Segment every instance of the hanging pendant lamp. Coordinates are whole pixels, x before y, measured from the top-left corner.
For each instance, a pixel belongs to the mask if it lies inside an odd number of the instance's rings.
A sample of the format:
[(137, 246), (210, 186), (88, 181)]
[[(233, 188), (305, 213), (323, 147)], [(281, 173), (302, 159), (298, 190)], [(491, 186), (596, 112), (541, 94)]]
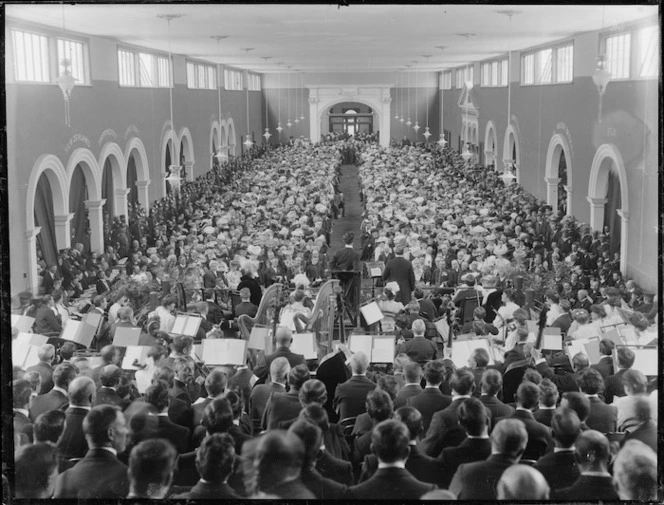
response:
[[(301, 97), (303, 100), (304, 96), (304, 86), (303, 73), (301, 73)], [(302, 108), (300, 118), (301, 122), (305, 120), (304, 109), (304, 104), (302, 104)]]
[[(418, 120), (419, 103), (418, 102), (418, 73), (416, 70), (415, 77), (415, 107), (416, 119), (414, 127), (415, 132), (417, 133), (420, 128)], [(416, 137), (417, 139), (417, 134)]]
[[(265, 125), (266, 125), (264, 134), (262, 135), (264, 136), (266, 145), (268, 143), (271, 136), (272, 136), (269, 130), (268, 115), (268, 97), (266, 92), (265, 94)], [(264, 59), (266, 64), (269, 59), (271, 59), (271, 57), (262, 57), (262, 59)]]
[[(292, 125), (290, 118), (291, 111), (290, 106), (290, 73), (289, 71), (288, 78), (288, 120), (286, 124), (286, 125), (289, 129), (293, 126)], [(286, 67), (290, 70), (293, 67), (291, 66)]]
[[(408, 118), (405, 124), (410, 127), (412, 124), (411, 117), (411, 113), (410, 92), (410, 71), (408, 74)], [(409, 64), (408, 69), (410, 69), (410, 65)]]
[[(398, 94), (399, 88), (399, 75), (397, 71), (396, 76), (396, 90)], [(397, 107), (395, 107), (395, 114), (394, 119), (398, 121), (399, 120), (399, 116)]]

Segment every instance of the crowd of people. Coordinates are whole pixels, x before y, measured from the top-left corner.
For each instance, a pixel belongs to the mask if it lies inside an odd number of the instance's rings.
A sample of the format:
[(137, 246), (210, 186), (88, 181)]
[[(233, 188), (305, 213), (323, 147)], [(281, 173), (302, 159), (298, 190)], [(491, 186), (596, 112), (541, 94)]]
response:
[[(178, 301), (167, 289), (149, 318), (154, 330), (146, 360), (134, 373), (122, 369), (123, 349), (100, 341), (101, 364), (93, 366), (71, 341), (57, 348), (49, 343), (39, 347), (39, 363), (25, 370), (15, 365), (13, 382), (14, 438), (13, 492), (18, 498), (337, 499), (604, 500), (661, 498), (657, 468), (657, 386), (634, 367), (635, 352), (604, 337), (601, 341), (602, 360), (592, 365), (583, 352), (569, 358), (544, 354), (533, 342), (524, 303), (510, 286), (510, 269), (521, 268), (544, 277), (550, 270), (561, 276), (543, 295), (542, 326), (559, 325), (565, 335), (601, 335), (602, 326), (627, 319), (640, 342), (653, 339), (654, 300), (645, 300), (631, 280), (623, 284), (605, 237), (558, 214), (517, 188), (505, 187), (495, 173), (470, 170), (453, 151), (406, 146), (383, 149), (372, 143), (350, 141), (362, 160), (360, 175), (365, 212), (362, 259), (385, 261), (383, 309), (394, 318), (382, 331), (395, 336), (394, 363), (378, 366), (343, 343), (320, 359), (308, 360), (291, 350), (296, 315), (311, 316), (308, 292), (330, 277), (328, 251), (340, 166), (348, 142), (292, 146), (271, 151), (228, 172), (214, 170), (153, 207), (147, 218), (139, 210), (117, 229), (131, 236), (124, 262), (121, 239), (103, 255), (86, 254), (81, 245), (62, 253), (58, 265), (45, 265), (42, 297), (22, 292), (14, 313), (35, 316), (35, 333), (56, 333), (67, 310), (67, 300), (85, 292), (81, 278), (94, 274), (92, 308), (107, 316), (110, 323), (132, 325), (133, 311), (141, 310), (123, 289), (107, 300), (114, 287), (127, 282), (183, 285), (193, 307), (219, 326), (229, 312), (209, 295), (216, 289), (240, 290), (243, 311), (255, 313), (266, 287), (281, 279), (295, 286), (274, 335), (275, 350), (243, 365), (206, 369), (191, 358), (195, 338), (170, 334)], [(476, 349), (462, 365), (430, 333), (431, 323), (468, 296), (481, 301), (465, 332), (488, 336), (504, 348), (503, 360), (492, 360), (485, 349)]]

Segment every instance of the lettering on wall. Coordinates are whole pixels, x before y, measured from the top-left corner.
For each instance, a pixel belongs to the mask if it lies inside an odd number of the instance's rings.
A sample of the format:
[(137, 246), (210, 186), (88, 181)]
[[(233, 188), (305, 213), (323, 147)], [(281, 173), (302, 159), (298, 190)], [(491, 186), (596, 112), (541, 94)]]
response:
[(126, 130), (124, 134), (124, 140), (126, 141), (129, 137), (133, 135), (139, 137), (140, 137), (140, 133), (138, 128), (134, 125), (130, 125)]
[(116, 132), (112, 129), (105, 129), (101, 134), (98, 141), (98, 145), (100, 146), (104, 143), (106, 142), (106, 138), (108, 138), (112, 140), (117, 140), (118, 136)]
[(69, 153), (73, 148), (76, 143), (80, 143), (84, 144), (87, 148), (91, 148), (91, 143), (89, 139), (84, 135), (79, 133), (75, 133), (67, 143), (65, 147), (65, 152)]

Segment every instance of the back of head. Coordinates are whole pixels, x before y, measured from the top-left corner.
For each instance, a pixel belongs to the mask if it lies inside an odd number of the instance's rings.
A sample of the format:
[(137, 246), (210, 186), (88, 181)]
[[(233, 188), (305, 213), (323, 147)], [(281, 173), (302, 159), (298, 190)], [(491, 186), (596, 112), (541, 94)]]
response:
[(623, 346), (617, 347), (617, 360), (619, 368), (630, 368), (633, 366), (635, 359), (635, 354), (631, 348)]
[(353, 354), (350, 359), (350, 368), (354, 374), (365, 374), (369, 364), (368, 358), (364, 352), (360, 351)]
[(490, 437), (492, 448), (492, 452), (503, 454), (513, 458), (520, 458), (526, 447), (528, 439), (528, 435), (524, 424), (521, 420), (515, 419), (503, 419), (496, 424), (491, 433)]
[(272, 382), (283, 382), (286, 378), (290, 371), (290, 365), (288, 361), (285, 357), (279, 357), (274, 359), (270, 365), (270, 375)]
[(182, 354), (187, 354), (189, 349), (193, 347), (193, 340), (191, 336), (185, 335), (178, 335), (173, 337), (171, 345), (172, 350), (177, 354), (184, 355)]
[(395, 357), (393, 361), (394, 370), (395, 372), (403, 370), (403, 366), (407, 363), (411, 361), (407, 354), (403, 353), (398, 353)]
[(469, 395), (473, 393), (475, 386), (475, 378), (473, 372), (466, 368), (462, 368), (456, 370), (452, 375), (450, 382), (451, 389), (459, 395)]
[(310, 373), (308, 368), (306, 364), (301, 364), (291, 368), (288, 377), (288, 382), (291, 388), (292, 389), (299, 390), (305, 382), (310, 379)]
[(164, 382), (167, 386), (169, 388), (173, 386), (174, 382), (175, 373), (173, 369), (167, 366), (159, 366), (155, 368), (152, 380), (153, 385), (157, 382)]
[(196, 452), (196, 465), (200, 478), (208, 482), (215, 484), (219, 484), (224, 482), (232, 472), (235, 460), (235, 444), (233, 438), (229, 435), (225, 433), (214, 433), (205, 438)]
[(400, 384), (397, 379), (397, 378), (392, 375), (382, 375), (377, 382), (377, 388), (388, 393), (388, 394), (394, 403), (398, 392), (400, 388)]
[(429, 384), (437, 386), (443, 381), (444, 377), (444, 366), (440, 360), (433, 360), (425, 363), (423, 374), (425, 381)]
[(393, 403), (388, 393), (379, 389), (375, 389), (367, 395), (366, 402), (367, 412), (372, 420), (377, 423), (390, 418), (393, 412)]
[(575, 411), (569, 408), (561, 408), (556, 409), (552, 417), (551, 425), (553, 438), (554, 438), (560, 447), (567, 448), (571, 447), (575, 442), (577, 437), (581, 431), (581, 422)]
[(602, 375), (596, 369), (588, 368), (579, 373), (577, 377), (577, 383), (581, 391), (586, 394), (591, 395), (597, 394), (604, 391), (604, 381)]
[(211, 370), (205, 380), (205, 388), (209, 396), (213, 398), (223, 393), (227, 386), (228, 381), (226, 373), (223, 369), (218, 367)]
[(409, 432), (410, 440), (415, 440), (423, 433), (423, 417), (419, 410), (408, 406), (404, 406), (396, 410), (394, 414), (394, 419), (398, 420), (405, 424)]
[(497, 484), (497, 498), (500, 500), (548, 500), (550, 489), (546, 480), (540, 472), (531, 466), (521, 464), (517, 464), (509, 467), (505, 470)]
[(14, 408), (25, 408), (28, 406), (32, 393), (32, 389), (30, 384), (27, 380), (21, 379), (12, 381), (12, 399)]
[(613, 340), (606, 338), (605, 338), (600, 341), (600, 353), (604, 356), (611, 356), (616, 346)]
[(112, 345), (108, 345), (101, 348), (100, 355), (105, 363), (112, 363), (116, 357), (117, 351), (116, 347)]
[(87, 406), (93, 403), (96, 393), (96, 387), (92, 378), (85, 376), (79, 376), (72, 380), (68, 388), (69, 403), (73, 406)]
[(219, 433), (224, 433), (228, 431), (233, 424), (234, 416), (233, 410), (230, 401), (226, 398), (214, 398), (205, 408), (201, 424), (205, 427), (208, 434)]
[(600, 469), (606, 471), (611, 456), (609, 440), (603, 434), (595, 430), (587, 430), (580, 433), (576, 439), (575, 444), (575, 459), (579, 467), (582, 471), (585, 469)]
[(295, 436), (299, 438), (304, 447), (304, 459), (303, 466), (307, 467), (314, 464), (321, 449), (323, 438), (323, 431), (315, 424), (309, 420), (297, 419), (290, 427), (288, 431), (289, 437)]
[(48, 363), (52, 362), (55, 355), (55, 347), (51, 344), (44, 344), (39, 347), (37, 354), (39, 360)]
[(51, 498), (59, 464), (58, 453), (54, 444), (43, 442), (20, 446), (16, 452), (14, 461), (15, 491), (16, 498)]
[(542, 406), (547, 407), (554, 407), (557, 403), (559, 395), (557, 385), (548, 379), (543, 379), (539, 385), (539, 402)]
[(51, 410), (39, 415), (35, 421), (33, 428), (33, 434), (35, 442), (49, 442), (56, 444), (64, 431), (65, 427), (66, 414), (61, 410)]
[(76, 343), (68, 341), (61, 346), (59, 351), (60, 355), (63, 360), (70, 360), (74, 354), (77, 348)]
[(165, 382), (161, 381), (154, 382), (146, 389), (144, 398), (146, 403), (150, 404), (156, 408), (157, 412), (162, 412), (168, 407), (170, 399), (169, 398), (169, 391)]
[(131, 320), (133, 316), (133, 309), (130, 307), (120, 307), (117, 312), (117, 316), (120, 321), (124, 321), (127, 322), (131, 321)]
[(299, 476), (304, 460), (304, 445), (298, 437), (288, 437), (287, 432), (283, 430), (272, 430), (260, 437), (256, 451), (255, 460), (258, 470), (258, 484), (260, 489), (265, 489), (286, 479)]
[(83, 432), (88, 442), (89, 447), (102, 447), (110, 444), (109, 430), (116, 422), (118, 418), (118, 414), (123, 415), (118, 407), (113, 405), (104, 404), (92, 408), (83, 421)]
[(658, 499), (658, 481), (657, 454), (647, 445), (637, 439), (631, 439), (626, 441), (614, 460), (613, 465), (614, 482), (617, 487), (617, 491), (621, 500), (627, 500), (654, 501)]
[(307, 420), (315, 424), (325, 433), (328, 431), (330, 426), (327, 412), (321, 404), (316, 403), (312, 403), (303, 408), (300, 412), (298, 419)]
[(579, 352), (573, 356), (572, 361), (572, 366), (576, 373), (577, 372), (584, 370), (588, 368), (590, 364), (589, 359), (587, 355), (581, 352)]
[(121, 368), (114, 364), (110, 364), (105, 366), (102, 370), (100, 376), (100, 381), (102, 386), (109, 387), (116, 387), (120, 382), (122, 376), (122, 372)]
[(565, 392), (563, 395), (563, 401), (565, 401), (565, 406), (574, 410), (582, 423), (586, 421), (590, 413), (590, 401), (584, 393), (578, 392)]
[(485, 428), (488, 428), (488, 424), (489, 416), (483, 403), (477, 398), (472, 397), (463, 400), (458, 410), (458, 421), (460, 425), (466, 432), (470, 436), (480, 436), (484, 434)]
[(344, 243), (344, 244), (349, 245), (353, 244), (355, 236), (354, 237), (354, 233), (349, 231), (344, 234), (342, 238)]
[(304, 406), (314, 403), (322, 405), (327, 402), (327, 391), (324, 383), (316, 379), (308, 379), (299, 390), (299, 397), (300, 403)]
[(519, 324), (523, 325), (528, 320), (529, 316), (528, 312), (524, 309), (521, 308), (517, 309), (513, 312), (513, 317)]
[(408, 429), (405, 424), (397, 420), (386, 420), (376, 425), (372, 431), (371, 442), (372, 450), (380, 462), (389, 463), (404, 460), (408, 457), (409, 451), (409, 444), (410, 438)]
[(403, 369), (404, 377), (408, 383), (415, 383), (419, 384), (421, 380), (422, 371), (421, 364), (414, 362), (412, 362), (405, 365)]
[(64, 362), (59, 365), (54, 369), (52, 378), (54, 385), (63, 389), (68, 390), (69, 385), (78, 374), (78, 368), (73, 364), (69, 362)]
[(238, 419), (242, 414), (244, 410), (244, 401), (242, 393), (238, 390), (229, 390), (224, 393), (223, 398), (227, 399), (230, 403), (233, 414), (234, 419)]
[[(414, 321), (413, 322), (411, 328), (413, 332), (414, 336), (422, 336), (424, 335), (426, 330), (426, 326), (423, 320), (422, 319), (418, 319)], [(418, 307), (418, 312), (419, 310), (419, 305)]]
[(171, 442), (163, 439), (150, 439), (141, 442), (133, 448), (129, 457), (129, 465), (128, 472), (131, 488), (134, 493), (142, 497), (161, 498), (164, 492), (171, 484), (177, 453)]
[(531, 368), (527, 368), (524, 373), (522, 378), (522, 382), (529, 382), (538, 385), (542, 382), (542, 375), (536, 370)]
[(482, 393), (489, 395), (494, 396), (498, 394), (502, 388), (503, 381), (501, 373), (497, 370), (493, 369), (487, 369), (482, 375), (481, 381)]
[(539, 404), (539, 389), (537, 385), (531, 382), (522, 382), (517, 389), (516, 399), (517, 405), (530, 410), (534, 409)]
[(489, 363), (490, 359), (489, 354), (487, 350), (483, 348), (478, 348), (473, 351), (471, 356), (471, 360), (474, 364), (475, 367), (482, 368), (486, 367)]
[(631, 395), (642, 394), (646, 393), (647, 389), (647, 379), (643, 373), (638, 370), (632, 369), (631, 368), (625, 372), (622, 377), (622, 383), (625, 388), (626, 392)]
[(290, 347), (292, 340), (292, 331), (288, 327), (282, 326), (277, 326), (275, 334), (275, 341), (277, 347)]

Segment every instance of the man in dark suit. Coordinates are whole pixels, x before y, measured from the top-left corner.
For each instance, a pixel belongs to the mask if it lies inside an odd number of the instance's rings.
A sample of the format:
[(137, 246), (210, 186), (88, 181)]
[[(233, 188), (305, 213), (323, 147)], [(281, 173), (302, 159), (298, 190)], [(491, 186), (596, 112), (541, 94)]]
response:
[(552, 494), (551, 498), (556, 500), (571, 501), (595, 501), (599, 500), (612, 501), (620, 499), (614, 487), (611, 475), (608, 471), (608, 467), (611, 454), (609, 442), (605, 436), (596, 430), (587, 430), (579, 434), (575, 442), (574, 456), (581, 475), (571, 486), (558, 490)]
[(107, 279), (106, 274), (101, 268), (97, 273), (96, 290), (97, 294), (100, 295), (110, 292), (111, 288), (111, 282)]
[(438, 482), (441, 488), (448, 488), (457, 469), (462, 464), (485, 460), (491, 455), (491, 444), (489, 438), (489, 430), (490, 418), (487, 407), (475, 398), (469, 398), (460, 405), (458, 415), (459, 423), (466, 433), (466, 438), (459, 446), (444, 448), (439, 458), (443, 463), (443, 471)]
[(194, 361), (187, 357), (178, 357), (174, 359), (173, 368), (175, 374), (172, 388), (168, 391), (171, 397), (182, 401), (190, 407), (193, 402), (198, 399), (200, 386), (192, 381), (195, 373), (195, 368)]
[(344, 248), (337, 250), (330, 261), (329, 265), (331, 273), (339, 279), (343, 292), (347, 294), (345, 302), (348, 307), (356, 307), (355, 292), (354, 294), (353, 284), (356, 280), (354, 272), (361, 271), (360, 254), (353, 249), (354, 236), (354, 232), (348, 232), (343, 235)]
[(59, 475), (54, 492), (54, 498), (75, 498), (108, 499), (116, 500), (125, 498), (129, 490), (129, 485), (127, 477), (127, 467), (117, 459), (117, 455), (125, 452), (128, 430), (124, 416), (117, 407), (109, 405), (104, 405), (93, 408), (85, 418), (83, 425), (83, 431), (88, 446), (88, 450), (84, 458), (73, 467)]
[(393, 411), (393, 403), (388, 393), (379, 389), (375, 389), (368, 394), (366, 398), (366, 410), (371, 422), (372, 428), (370, 429), (354, 440), (353, 460), (356, 469), (358, 469), (365, 456), (371, 453), (371, 430), (379, 423), (392, 417)]
[(218, 325), (222, 324), (225, 320), (224, 312), (220, 306), (215, 303), (214, 298), (214, 289), (205, 289), (205, 302), (207, 305), (207, 321), (213, 325)]
[(629, 347), (618, 347), (617, 352), (617, 358), (618, 370), (612, 375), (606, 377), (605, 382), (604, 400), (607, 404), (611, 404), (616, 396), (621, 397), (626, 395), (622, 380), (622, 375), (633, 366), (635, 359), (635, 354)]
[(465, 438), (465, 432), (458, 422), (458, 410), (463, 401), (472, 396), (475, 385), (475, 379), (473, 374), (469, 369), (462, 368), (456, 370), (451, 377), (450, 384), (452, 391), (452, 401), (449, 406), (433, 415), (431, 423), (425, 439), (421, 440), (420, 447), (424, 453), (433, 457), (438, 457), (444, 447), (458, 446)]
[(601, 373), (603, 380), (614, 373), (614, 366), (612, 354), (615, 348), (615, 344), (611, 339), (605, 338), (600, 341), (600, 352), (601, 356), (599, 362), (590, 366)]
[(426, 315), (426, 318), (431, 322), (435, 320), (437, 316), (437, 310), (435, 305), (432, 300), (424, 298), (424, 294), (422, 290), (416, 287), (413, 292), (415, 299), (419, 304), (420, 308), (420, 313)]
[(84, 376), (79, 376), (70, 383), (68, 390), (69, 406), (65, 412), (66, 416), (66, 427), (58, 447), (62, 454), (66, 459), (75, 458), (82, 458), (88, 449), (88, 446), (84, 435), (83, 424), (84, 419), (90, 410), (95, 398), (96, 392), (94, 382), (90, 377)]
[(267, 384), (256, 384), (251, 392), (249, 406), (249, 413), (252, 419), (255, 423), (262, 422), (263, 416), (270, 396), (275, 393), (286, 393), (286, 389), (287, 377), (291, 369), (290, 365), (285, 357), (278, 357), (272, 361), (269, 369), (271, 381)]
[(536, 460), (546, 452), (547, 448), (552, 442), (550, 429), (534, 419), (532, 412), (538, 405), (539, 399), (539, 389), (537, 385), (529, 382), (524, 382), (518, 387), (516, 398), (516, 412), (508, 419), (517, 419), (524, 423), (528, 434), (528, 439), (527, 446), (523, 455), (523, 459)]
[(579, 374), (578, 383), (582, 393), (586, 395), (590, 401), (590, 412), (586, 422), (588, 428), (604, 433), (608, 433), (615, 432), (617, 428), (617, 407), (605, 404), (599, 396), (602, 392), (604, 388), (602, 377), (599, 371), (590, 368), (583, 371)]
[(571, 305), (569, 301), (565, 299), (561, 299), (559, 304), (562, 314), (557, 317), (551, 325), (551, 327), (555, 327), (560, 328), (561, 332), (566, 334), (568, 331), (572, 323), (572, 320), (570, 315)]
[[(193, 431), (193, 411), (191, 405), (185, 401), (171, 396), (168, 409), (168, 418), (174, 423), (187, 428)], [(151, 383), (155, 384), (159, 381), (164, 382), (168, 387), (170, 392), (173, 388), (175, 375), (173, 369), (167, 366), (159, 365), (154, 371)]]
[(310, 379), (310, 374), (306, 365), (301, 364), (291, 368), (288, 377), (289, 391), (286, 393), (273, 393), (270, 397), (266, 406), (262, 419), (262, 428), (268, 430), (277, 429), (283, 421), (294, 420), (302, 409), (302, 405), (299, 398), (300, 389), (305, 382)]
[(193, 418), (193, 427), (195, 428), (200, 425), (203, 418), (203, 414), (206, 407), (211, 403), (213, 399), (220, 397), (224, 394), (227, 384), (227, 376), (223, 369), (219, 367), (212, 369), (205, 379), (204, 387), (207, 393), (207, 397), (198, 399), (192, 404)]
[(537, 410), (532, 414), (536, 421), (548, 427), (551, 427), (551, 422), (559, 396), (558, 390), (555, 384), (548, 379), (543, 379), (539, 386), (539, 405)]
[(56, 277), (57, 271), (57, 265), (49, 265), (43, 274), (42, 289), (45, 294), (50, 294), (53, 290), (54, 282)]
[(435, 360), (427, 363), (424, 368), (424, 377), (426, 384), (424, 389), (420, 394), (408, 398), (405, 405), (416, 408), (422, 414), (423, 434), (428, 431), (433, 415), (447, 407), (452, 401), (451, 396), (443, 395), (440, 389), (440, 385), (443, 381), (444, 377), (444, 364), (439, 360)]
[(129, 458), (128, 474), (130, 487), (127, 499), (134, 499), (139, 498), (146, 499), (161, 499), (165, 498), (171, 485), (175, 466), (176, 452), (174, 447), (169, 441), (160, 439), (149, 439), (141, 442), (132, 448)]
[(526, 447), (528, 435), (523, 423), (515, 419), (503, 419), (498, 422), (490, 435), (491, 447), (491, 455), (484, 461), (462, 464), (458, 468), (452, 479), (449, 490), (456, 494), (458, 500), (496, 500), (496, 485), (505, 469), (518, 462)]
[(322, 358), (315, 377), (326, 385), (327, 399), (324, 405), (330, 421), (335, 422), (339, 420), (338, 415), (333, 405), (336, 389), (338, 385), (347, 381), (351, 376), (351, 371), (345, 362), (350, 358), (351, 354), (346, 344), (340, 344), (339, 349), (330, 353)]
[(238, 494), (226, 483), (234, 468), (235, 458), (234, 441), (229, 434), (215, 433), (205, 438), (196, 452), (196, 466), (200, 479), (188, 492), (173, 496), (174, 499), (234, 499), (239, 498)]
[(263, 355), (258, 357), (258, 363), (252, 372), (260, 379), (266, 378), (273, 360), (279, 357), (285, 357), (292, 368), (300, 364), (306, 364), (305, 360), (303, 355), (294, 353), (289, 349), (292, 342), (292, 332), (288, 327), (278, 326), (275, 333), (276, 351), (269, 355)]
[(403, 387), (398, 392), (395, 399), (394, 404), (395, 409), (399, 408), (406, 405), (407, 400), (420, 394), (424, 391), (421, 386), (422, 372), (422, 367), (416, 362), (414, 362), (405, 364), (403, 369), (404, 375), (406, 381)]
[(13, 396), (12, 400), (13, 404), (13, 423), (14, 435), (20, 436), (19, 445), (25, 445), (33, 442), (33, 425), (28, 416), (28, 406), (30, 401), (32, 390), (29, 382), (22, 379), (12, 381), (12, 386)]
[(250, 302), (251, 294), (249, 288), (242, 288), (240, 291), (241, 302), (234, 307), (234, 312), (236, 317), (245, 314), (251, 317), (255, 317), (259, 307)]
[(29, 409), (30, 419), (34, 422), (40, 414), (52, 410), (59, 409), (68, 403), (68, 389), (71, 382), (76, 376), (78, 372), (75, 366), (67, 362), (57, 366), (53, 372), (52, 377), (54, 384), (53, 388), (47, 393), (33, 398), (32, 402)]
[(572, 365), (573, 373), (566, 373), (562, 375), (556, 374), (548, 365), (545, 358), (541, 358), (541, 351), (533, 346), (531, 349), (531, 355), (534, 359), (536, 368), (543, 378), (548, 378), (557, 386), (559, 393), (571, 392), (579, 390), (577, 382), (578, 374), (583, 370), (589, 368), (590, 363), (587, 355), (580, 352), (573, 356), (572, 361)]
[(328, 478), (323, 477), (316, 468), (316, 464), (321, 452), (321, 446), (323, 442), (323, 432), (315, 423), (300, 419), (295, 421), (290, 427), (288, 431), (289, 436), (295, 436), (299, 438), (304, 446), (304, 455), (302, 468), (300, 477), (303, 483), (319, 500), (326, 499), (337, 499), (345, 495), (347, 491), (347, 486)]
[(564, 408), (559, 408), (554, 413), (552, 420), (552, 435), (555, 445), (554, 450), (541, 457), (534, 466), (544, 476), (549, 485), (552, 492), (572, 485), (580, 475), (574, 456), (574, 443), (581, 432), (581, 423), (577, 415), (572, 409)]
[(491, 413), (491, 419), (494, 424), (498, 419), (511, 416), (514, 412), (514, 408), (500, 401), (497, 397), (502, 388), (502, 376), (498, 370), (488, 369), (483, 373), (481, 381), (481, 393), (479, 400), (488, 408)]
[(121, 361), (120, 350), (114, 346), (108, 345), (102, 348), (100, 352), (100, 356), (103, 360), (102, 364), (92, 369), (91, 376), (95, 382), (97, 388), (101, 387), (100, 376), (102, 369), (107, 365), (111, 364), (120, 365)]
[(476, 282), (475, 278), (470, 274), (466, 274), (461, 277), (462, 284), (459, 288), (454, 297), (452, 301), (454, 304), (460, 307), (464, 300), (471, 298), (477, 298), (480, 306), (482, 302), (482, 294), (475, 287)]
[(38, 357), (39, 361), (37, 364), (27, 368), (26, 372), (37, 371), (41, 377), (41, 386), (39, 391), (39, 395), (45, 394), (52, 389), (54, 384), (52, 378), (53, 372), (53, 368), (52, 364), (55, 357), (55, 347), (51, 344), (43, 344), (38, 351)]
[(284, 500), (307, 499), (316, 499), (315, 495), (305, 486), (301, 479), (301, 473), (305, 457), (304, 445), (297, 435), (279, 430), (275, 430), (267, 433), (259, 439), (254, 457), (258, 490), (269, 495), (274, 495)]
[(644, 443), (656, 452), (658, 443), (657, 442), (658, 437), (657, 432), (657, 424), (653, 421), (650, 401), (648, 397), (643, 396), (637, 398), (634, 404), (635, 418), (638, 423), (624, 438), (623, 445), (629, 440), (637, 440)]
[(426, 326), (422, 319), (415, 319), (412, 323), (411, 329), (413, 333), (413, 338), (407, 341), (400, 340), (400, 343), (397, 348), (396, 353), (403, 353), (408, 355), (411, 360), (422, 365), (429, 361), (436, 359), (438, 351), (437, 346), (433, 341), (425, 338)]
[(147, 414), (148, 419), (146, 424), (152, 428), (153, 423), (148, 418), (157, 417), (156, 425), (153, 430), (144, 430), (143, 433), (135, 435), (135, 442), (139, 442), (147, 439), (156, 438), (162, 438), (167, 440), (172, 443), (178, 454), (186, 453), (190, 446), (190, 430), (174, 423), (168, 418), (169, 395), (168, 390), (165, 384), (161, 382), (157, 382), (147, 388), (145, 395), (145, 400), (150, 406), (154, 408), (154, 414), (151, 412)]
[(384, 282), (397, 282), (400, 291), (396, 294), (395, 301), (400, 302), (406, 305), (411, 301), (411, 293), (415, 287), (415, 279), (414, 270), (411, 262), (407, 260), (403, 257), (404, 251), (403, 247), (398, 246), (394, 248), (395, 257), (387, 262), (383, 275)]
[(97, 392), (93, 406), (105, 404), (115, 405), (123, 409), (126, 405), (126, 401), (121, 398), (117, 392), (117, 388), (122, 377), (122, 370), (116, 365), (111, 364), (104, 367), (100, 375), (100, 381), (102, 386)]
[(422, 482), (418, 480), (405, 468), (410, 451), (410, 434), (407, 426), (399, 420), (387, 420), (378, 424), (373, 431), (371, 444), (372, 450), (378, 461), (378, 470), (368, 480), (350, 488), (346, 497), (350, 500), (366, 499), (377, 500), (385, 499), (410, 500), (416, 500), (429, 491), (435, 489), (435, 485)]
[(350, 379), (343, 383), (338, 385), (335, 392), (333, 406), (335, 411), (339, 412), (339, 419), (343, 419), (351, 417), (356, 417), (361, 413), (366, 411), (365, 402), (367, 395), (377, 387), (375, 383), (368, 379), (366, 375), (366, 371), (368, 367), (368, 358), (363, 352), (359, 352), (352, 355), (350, 359), (350, 366), (352, 371), (352, 375)]

